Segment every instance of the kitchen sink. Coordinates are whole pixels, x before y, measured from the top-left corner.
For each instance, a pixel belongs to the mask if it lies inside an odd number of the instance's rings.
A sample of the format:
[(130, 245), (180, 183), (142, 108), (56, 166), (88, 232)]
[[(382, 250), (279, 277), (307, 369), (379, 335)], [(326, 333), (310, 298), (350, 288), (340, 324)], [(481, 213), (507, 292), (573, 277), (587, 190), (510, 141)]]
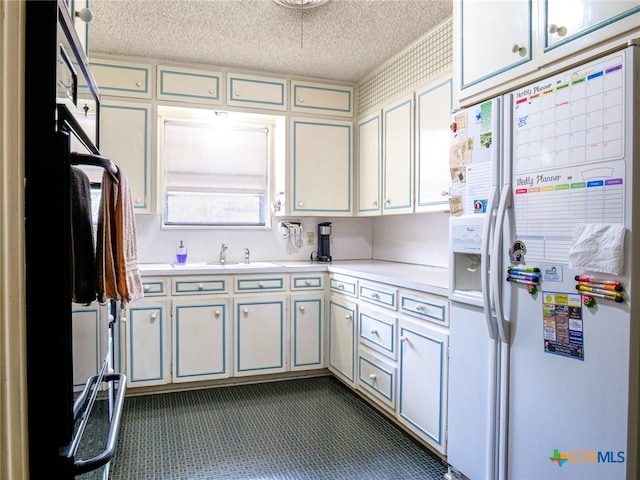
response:
[(193, 262), (182, 264), (175, 263), (171, 264), (173, 268), (180, 269), (213, 269), (236, 268), (260, 268), (281, 266), (279, 264), (270, 262), (252, 262), (248, 264), (244, 263), (233, 263), (221, 264), (217, 262)]

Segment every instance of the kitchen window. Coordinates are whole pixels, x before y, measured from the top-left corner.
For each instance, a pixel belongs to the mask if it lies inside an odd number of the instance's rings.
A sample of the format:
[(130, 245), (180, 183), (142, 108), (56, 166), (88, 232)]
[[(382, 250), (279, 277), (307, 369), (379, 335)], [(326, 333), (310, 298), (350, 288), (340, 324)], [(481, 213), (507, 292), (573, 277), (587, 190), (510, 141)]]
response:
[(162, 159), (163, 223), (167, 226), (245, 227), (265, 227), (269, 225), (270, 180), (274, 155), (275, 133), (283, 130), (275, 128), (278, 121), (274, 116), (203, 110), (160, 107), (160, 155)]

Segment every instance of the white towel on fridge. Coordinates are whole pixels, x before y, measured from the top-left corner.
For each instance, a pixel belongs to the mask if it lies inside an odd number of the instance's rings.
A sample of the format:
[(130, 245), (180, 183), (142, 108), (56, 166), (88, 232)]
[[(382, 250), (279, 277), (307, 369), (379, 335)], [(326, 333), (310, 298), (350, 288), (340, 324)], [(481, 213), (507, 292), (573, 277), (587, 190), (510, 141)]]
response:
[(569, 252), (569, 268), (583, 270), (606, 273), (614, 275), (621, 275), (624, 265), (624, 243), (625, 227), (621, 225), (599, 224), (578, 224), (574, 233), (573, 242)]

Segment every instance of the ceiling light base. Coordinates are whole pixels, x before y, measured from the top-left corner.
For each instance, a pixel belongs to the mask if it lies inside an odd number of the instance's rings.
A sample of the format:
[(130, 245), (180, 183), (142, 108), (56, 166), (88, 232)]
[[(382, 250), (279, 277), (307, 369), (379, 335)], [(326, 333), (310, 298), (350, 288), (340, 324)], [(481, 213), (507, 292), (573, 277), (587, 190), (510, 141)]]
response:
[(304, 8), (306, 9), (311, 8), (315, 8), (323, 5), (329, 2), (331, 0), (272, 0), (277, 4), (289, 8)]

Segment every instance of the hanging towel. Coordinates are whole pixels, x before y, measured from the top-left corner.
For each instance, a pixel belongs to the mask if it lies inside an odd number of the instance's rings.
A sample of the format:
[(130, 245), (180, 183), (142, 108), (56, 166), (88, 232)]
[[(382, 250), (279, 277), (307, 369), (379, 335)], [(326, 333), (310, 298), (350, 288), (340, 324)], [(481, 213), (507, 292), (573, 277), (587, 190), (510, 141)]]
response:
[(625, 227), (621, 225), (599, 224), (578, 224), (574, 233), (572, 245), (569, 251), (569, 268), (583, 270), (606, 273), (614, 275), (621, 275), (624, 265), (624, 243)]
[(118, 169), (118, 182), (115, 182), (107, 172), (103, 173), (102, 198), (99, 212), (97, 252), (96, 256), (98, 293), (99, 300), (103, 302), (109, 299), (119, 300), (123, 309), (130, 302), (143, 297), (143, 291), (141, 279), (138, 268), (135, 219), (128, 180), (122, 169)]
[(92, 228), (90, 181), (86, 174), (79, 167), (71, 166), (71, 227), (72, 269), (72, 302), (88, 305), (96, 299), (94, 242)]

